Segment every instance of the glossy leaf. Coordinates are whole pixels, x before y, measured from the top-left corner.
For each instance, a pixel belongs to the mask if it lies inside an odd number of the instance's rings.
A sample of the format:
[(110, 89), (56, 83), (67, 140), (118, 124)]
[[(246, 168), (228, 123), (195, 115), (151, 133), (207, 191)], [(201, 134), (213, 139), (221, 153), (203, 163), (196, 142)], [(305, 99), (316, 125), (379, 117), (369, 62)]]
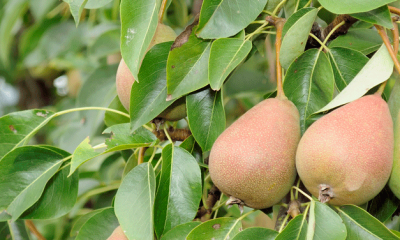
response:
[(0, 212), (3, 212), (1, 221), (12, 219), (13, 221), (19, 218), (22, 213), (38, 201), (47, 183), (58, 170), (62, 163), (63, 155), (56, 151), (50, 150), (45, 147), (35, 146), (27, 146), (17, 148), (5, 155), (0, 162), (0, 189), (1, 194), (0, 199)]
[(285, 24), (283, 30), (283, 38), (280, 53), (280, 60), (281, 64), (285, 69), (289, 68), (290, 64), (298, 57), (303, 53), (309, 36), (309, 33), (315, 20), (317, 16), (318, 10), (314, 8), (305, 8), (298, 11), (289, 18)]
[(143, 163), (136, 167), (125, 176), (117, 192), (115, 199), (115, 213), (123, 230), (124, 230), (126, 236), (130, 239), (142, 239), (144, 240), (153, 239), (154, 235), (153, 214), (154, 214), (153, 210), (155, 191), (155, 176), (153, 168), (149, 163)]
[(388, 228), (367, 212), (363, 209), (353, 205), (345, 205), (338, 208), (339, 214), (347, 228), (347, 239), (361, 239), (365, 240), (372, 239), (383, 239), (387, 240), (396, 239), (400, 239), (392, 233)]
[(358, 51), (339, 47), (331, 48), (328, 54), (329, 54), (334, 74), (336, 86), (339, 91), (342, 91), (353, 79), (365, 65), (369, 59), (365, 55)]
[(0, 48), (0, 59), (3, 65), (7, 67), (10, 63), (9, 61), (10, 57), (11, 45), (12, 44), (14, 31), (12, 31), (17, 21), (27, 9), (29, 1), (27, 0), (14, 0), (12, 1), (7, 1), (3, 7), (4, 13), (1, 17), (0, 26), (0, 37), (1, 41)]
[(85, 8), (90, 9), (95, 9), (100, 8), (106, 5), (111, 2), (113, 1), (111, 0), (88, 0), (85, 6)]
[(246, 0), (204, 0), (200, 13), (199, 24), (197, 31), (197, 35), (202, 38), (209, 39), (229, 37), (234, 35), (254, 21), (262, 11), (266, 4), (267, 0), (250, 1)]
[(90, 240), (107, 239), (111, 235), (115, 228), (119, 226), (118, 220), (115, 215), (113, 208), (106, 208), (94, 214), (87, 220), (79, 230), (76, 240)]
[(213, 144), (217, 138), (225, 129), (225, 124), (226, 120), (222, 97), (222, 91), (216, 92), (207, 87), (206, 89), (193, 93), (187, 96), (186, 99), (189, 126), (194, 137), (201, 147), (203, 152), (210, 151)]
[(120, 5), (121, 13), (121, 53), (124, 60), (131, 72), (134, 78), (139, 82), (138, 75), (141, 62), (148, 48), (157, 28), (158, 16), (161, 1), (153, 0), (122, 0)]
[(142, 127), (137, 129), (132, 133), (130, 132), (129, 123), (114, 125), (110, 127), (103, 131), (103, 135), (105, 133), (112, 134), (111, 138), (106, 139), (106, 143), (107, 147), (106, 152), (129, 149), (134, 148), (148, 146), (152, 143), (157, 139), (153, 133), (146, 129)]
[(194, 156), (196, 160), (199, 164), (203, 163), (202, 153), (203, 153), (201, 148), (195, 140), (193, 136), (194, 135), (191, 135), (180, 144), (179, 147), (183, 148)]
[(371, 89), (377, 85), (387, 80), (391, 75), (393, 71), (393, 62), (385, 46), (383, 45), (374, 55), (356, 76), (347, 87), (328, 104), (316, 112), (323, 112), (342, 105), (348, 103), (357, 99), (361, 97)]
[[(130, 118), (127, 117), (120, 114), (114, 113), (115, 112), (106, 111), (104, 118), (104, 122), (107, 127), (109, 127), (117, 124), (128, 123), (130, 122)], [(127, 110), (124, 108), (117, 95), (112, 101), (108, 107), (108, 108), (113, 109), (129, 114)]]
[(0, 118), (0, 159), (9, 152), (19, 146), (20, 146), (29, 140), (31, 136), (35, 134), (38, 130), (50, 121), (53, 117), (54, 113), (46, 110), (26, 110), (24, 111), (11, 113)]
[(394, 2), (394, 0), (354, 0), (350, 1), (346, 0), (338, 0), (334, 1), (328, 0), (319, 0), (319, 3), (325, 8), (329, 11), (338, 14), (345, 14), (362, 12), (366, 12), (377, 8), (389, 3)]
[[(78, 193), (78, 185), (79, 177), (77, 172), (71, 176), (67, 176), (69, 175), (69, 167), (65, 167), (59, 171), (50, 179), (46, 185), (42, 195), (38, 201), (34, 205), (24, 212), (21, 218), (28, 219), (52, 219), (60, 217), (68, 213), (73, 207), (75, 205)], [(68, 157), (70, 154), (66, 152), (58, 150), (53, 147), (48, 149), (51, 150), (56, 151), (64, 157)]]
[(202, 223), (200, 222), (187, 222), (189, 223), (182, 224), (175, 227), (169, 231), (164, 235), (162, 237), (160, 240), (176, 240), (185, 239), (188, 234), (196, 227)]
[(140, 81), (139, 83), (135, 82), (131, 90), (130, 107), (131, 125), (132, 131), (147, 123), (158, 116), (158, 115), (175, 101), (166, 101), (167, 95), (166, 70), (167, 59), (172, 42), (167, 42), (165, 43), (157, 44), (147, 53), (143, 61), (139, 74)]
[(376, 9), (366, 12), (351, 14), (351, 16), (357, 19), (370, 23), (380, 25), (384, 27), (389, 29), (393, 28), (392, 19), (391, 20), (391, 15), (387, 6), (383, 6)]
[(197, 212), (202, 193), (202, 184), (200, 168), (192, 155), (188, 152), (180, 147), (170, 144), (163, 148), (162, 155), (162, 165), (160, 183), (157, 192), (155, 202), (155, 215), (154, 219), (155, 229), (157, 236), (160, 237), (167, 232), (176, 226), (193, 220)]
[(278, 234), (278, 232), (273, 230), (259, 227), (250, 227), (252, 228), (248, 228), (238, 233), (232, 240), (249, 240), (253, 239), (262, 240), (275, 240)]
[(211, 44), (211, 42), (197, 38), (193, 30), (193, 31), (186, 43), (179, 47), (173, 49), (169, 54), (167, 64), (167, 92), (170, 99), (175, 99), (182, 96), (199, 89), (205, 86), (209, 83), (208, 78), (208, 67)]
[(249, 53), (252, 47), (251, 41), (245, 41), (241, 39), (227, 38), (221, 38), (214, 41), (211, 46), (209, 64), (209, 76), (208, 76), (211, 87), (214, 90), (220, 90), (225, 80), (228, 76), (245, 58)]
[(384, 186), (386, 187), (373, 199), (368, 203), (368, 212), (380, 221), (384, 222), (390, 219), (397, 209), (400, 204), (400, 200), (393, 194), (388, 186)]
[(75, 150), (72, 157), (71, 162), (70, 173), (68, 174), (72, 175), (79, 166), (80, 166), (87, 161), (101, 154), (101, 153), (96, 151), (89, 143), (89, 137), (88, 137), (83, 141), (81, 142)]
[(325, 53), (316, 49), (310, 49), (303, 53), (289, 68), (286, 75), (283, 87), (286, 95), (296, 106), (298, 108), (300, 115), (300, 124), (302, 134), (306, 129), (306, 120), (310, 115), (331, 101), (333, 97), (334, 87), (334, 79), (333, 72), (328, 59)]
[(238, 219), (227, 217), (223, 217), (207, 221), (201, 224), (192, 230), (186, 238), (186, 240), (198, 240), (211, 239), (213, 238), (218, 239), (222, 239), (226, 240), (231, 239), (240, 232), (242, 225), (241, 221)]
[(382, 44), (382, 40), (376, 30), (370, 29), (358, 28), (356, 29), (351, 29), (344, 35), (340, 36), (332, 41), (329, 45), (330, 48), (339, 47), (347, 48), (359, 51), (366, 55), (367, 55), (379, 49)]
[(288, 0), (284, 5), (284, 10), (285, 16), (286, 18), (290, 18), (295, 12), (301, 10), (308, 2), (308, 0)]
[(276, 240), (304, 240), (306, 239), (307, 227), (308, 225), (306, 220), (303, 214), (298, 214), (294, 219), (290, 220), (288, 224), (283, 230), (276, 238)]
[(65, 0), (63, 1), (69, 4), (69, 6), (70, 10), (73, 17), (75, 21), (77, 26), (78, 26), (80, 20), (81, 14), (85, 6), (88, 1), (89, 0)]
[(308, 227), (311, 227), (314, 233), (313, 235), (313, 239), (334, 240), (345, 240), (347, 235), (346, 227), (343, 223), (341, 219), (338, 214), (325, 204), (318, 202), (314, 201), (315, 205), (313, 214), (310, 207), (310, 219), (312, 214), (314, 218), (315, 216), (315, 221), (312, 225), (310, 220)]
[(83, 226), (89, 219), (107, 209), (109, 208), (100, 208), (102, 209), (97, 209), (90, 212), (78, 218), (72, 227), (70, 236), (74, 236), (77, 235), (79, 231)]
[(28, 240), (30, 239), (30, 235), (28, 230), (25, 224), (25, 221), (21, 220), (16, 220), (18, 221), (8, 221), (9, 228), (10, 232), (10, 236), (11, 235), (13, 240)]

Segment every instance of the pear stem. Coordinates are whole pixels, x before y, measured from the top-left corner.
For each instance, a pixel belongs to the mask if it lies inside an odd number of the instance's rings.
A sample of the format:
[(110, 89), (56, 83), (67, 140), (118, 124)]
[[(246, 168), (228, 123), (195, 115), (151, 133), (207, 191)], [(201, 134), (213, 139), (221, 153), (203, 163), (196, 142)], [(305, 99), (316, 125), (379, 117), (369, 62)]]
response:
[(286, 97), (283, 90), (282, 77), (282, 68), (280, 62), (280, 53), (282, 37), (282, 31), (286, 20), (282, 18), (278, 18), (270, 16), (269, 15), (266, 19), (270, 24), (275, 26), (276, 28), (276, 39), (275, 43), (276, 59), (276, 63), (277, 83), (277, 98), (282, 99), (286, 99)]
[(166, 7), (168, 0), (163, 0), (161, 5), (159, 13), (158, 22), (161, 23), (163, 22), (163, 18), (165, 13)]

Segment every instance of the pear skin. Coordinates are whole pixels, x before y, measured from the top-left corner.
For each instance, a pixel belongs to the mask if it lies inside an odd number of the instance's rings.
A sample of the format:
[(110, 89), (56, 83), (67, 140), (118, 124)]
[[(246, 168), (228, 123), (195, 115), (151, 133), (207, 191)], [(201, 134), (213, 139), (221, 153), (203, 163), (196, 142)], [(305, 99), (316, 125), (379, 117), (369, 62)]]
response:
[(287, 99), (271, 98), (261, 102), (249, 110), (223, 132), (217, 139), (212, 148), (209, 159), (209, 170), (212, 181), (223, 193), (241, 200), (246, 206), (257, 209), (267, 208), (279, 202), (290, 190), (295, 180), (296, 175), (295, 162), (295, 156), (297, 145), (300, 139), (300, 127), (299, 112), (293, 103)]
[(383, 189), (389, 178), (393, 161), (393, 125), (388, 106), (378, 93), (363, 97), (337, 109), (319, 119), (307, 129), (299, 143), (296, 156), (296, 165), (299, 176), (307, 189), (322, 202), (328, 202), (333, 205), (353, 204), (360, 205), (365, 203), (373, 198)]

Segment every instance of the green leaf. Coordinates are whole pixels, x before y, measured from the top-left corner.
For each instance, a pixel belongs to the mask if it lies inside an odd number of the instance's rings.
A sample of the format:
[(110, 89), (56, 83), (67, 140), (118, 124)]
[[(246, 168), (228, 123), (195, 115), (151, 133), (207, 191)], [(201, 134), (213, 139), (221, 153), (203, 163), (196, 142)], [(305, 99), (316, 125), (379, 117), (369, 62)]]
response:
[(182, 224), (175, 227), (169, 231), (164, 235), (162, 237), (160, 240), (174, 240), (185, 239), (186, 237), (189, 233), (191, 231), (196, 227), (202, 223), (200, 222), (187, 222), (189, 223)]
[(384, 222), (390, 219), (397, 209), (400, 204), (400, 200), (393, 194), (388, 186), (384, 186), (386, 187), (373, 199), (368, 203), (368, 212), (379, 220), (379, 221)]
[(89, 137), (88, 137), (83, 141), (81, 142), (75, 150), (72, 157), (71, 162), (70, 172), (69, 175), (71, 175), (75, 172), (77, 168), (87, 161), (101, 154), (100, 152), (96, 152), (93, 148), (89, 143)]
[(249, 1), (243, 0), (204, 0), (201, 10), (197, 32), (198, 36), (205, 39), (211, 39), (229, 37), (234, 35), (254, 21), (264, 8), (268, 0)]
[(386, 5), (367, 12), (363, 12), (354, 14), (351, 14), (351, 16), (362, 21), (363, 21), (374, 24), (380, 25), (391, 30), (393, 27), (390, 11)]
[(304, 240), (306, 239), (307, 227), (308, 225), (304, 215), (302, 214), (298, 214), (294, 219), (290, 220), (288, 224), (283, 230), (276, 238), (276, 240)]
[(46, 14), (50, 12), (57, 2), (57, 0), (49, 0), (45, 1), (37, 0), (30, 0), (30, 10), (32, 14), (37, 22), (41, 22), (46, 15)]
[(356, 29), (350, 29), (346, 34), (338, 37), (329, 43), (329, 48), (340, 47), (347, 48), (359, 51), (366, 55), (376, 51), (382, 44), (382, 40), (376, 30), (370, 29), (358, 28)]
[(333, 72), (328, 59), (325, 53), (316, 49), (310, 49), (303, 53), (297, 60), (292, 63), (287, 71), (283, 87), (286, 95), (296, 106), (298, 108), (300, 115), (300, 120), (301, 132), (304, 133), (306, 129), (306, 120), (310, 115), (331, 101), (333, 97), (334, 87), (334, 79)]
[(245, 41), (241, 39), (231, 38), (221, 38), (213, 42), (211, 48), (210, 52), (209, 67), (209, 76), (208, 76), (211, 87), (214, 90), (220, 90), (225, 80), (228, 76), (245, 58), (253, 47), (250, 41)]
[(103, 133), (112, 133), (111, 139), (106, 139), (106, 143), (107, 147), (106, 152), (110, 152), (115, 151), (148, 146), (152, 143), (157, 140), (156, 136), (148, 130), (142, 127), (137, 129), (132, 133), (130, 132), (129, 123), (114, 125), (110, 127), (103, 131)]
[[(116, 88), (115, 84), (116, 78), (117, 65), (107, 65), (98, 68), (91, 74), (89, 76), (83, 84), (78, 94), (77, 99), (77, 107), (87, 107), (91, 106), (102, 107), (107, 107), (112, 101), (116, 95)], [(102, 125), (104, 120), (104, 111), (95, 110), (97, 111), (91, 111), (79, 112), (80, 116), (86, 120), (85, 125), (82, 126), (82, 128), (90, 128), (90, 132), (92, 136), (97, 132), (98, 128)], [(78, 139), (78, 141), (82, 141), (84, 139)]]
[(115, 152), (115, 153), (105, 158), (101, 165), (100, 166), (99, 170), (98, 170), (100, 178), (101, 181), (108, 185), (112, 184), (114, 181), (118, 181), (121, 180), (121, 174), (123, 170), (121, 166), (125, 166), (126, 164), (121, 155), (120, 152)]
[(97, 152), (89, 143), (89, 138), (87, 138), (82, 142), (79, 145), (75, 150), (72, 158), (71, 163), (70, 175), (74, 173), (82, 164), (96, 157), (106, 153), (140, 147), (150, 146), (156, 139), (155, 135), (148, 130), (141, 127), (134, 132), (130, 134), (129, 123), (125, 123), (123, 124), (113, 125), (102, 132), (105, 133), (112, 134), (111, 138), (106, 139), (107, 150), (101, 152)]
[(139, 81), (138, 74), (141, 62), (148, 48), (157, 28), (158, 16), (161, 1), (153, 0), (122, 0), (120, 5), (121, 13), (121, 53), (124, 60), (136, 81)]
[(315, 223), (312, 225), (310, 221), (308, 227), (312, 227), (314, 232), (313, 239), (330, 240), (342, 240), (346, 239), (347, 233), (346, 228), (338, 214), (325, 204), (319, 202), (315, 202), (315, 207), (313, 214), (310, 208), (310, 219), (312, 213), (315, 217)]
[(165, 42), (154, 46), (146, 55), (143, 61), (139, 74), (140, 82), (135, 82), (132, 87), (131, 92), (130, 105), (131, 127), (134, 130), (147, 123), (158, 116), (158, 115), (175, 101), (166, 101), (167, 96), (166, 69), (168, 55), (172, 42)]
[(353, 205), (344, 205), (338, 208), (339, 214), (347, 228), (347, 239), (361, 239), (365, 240), (372, 239), (383, 239), (387, 240), (396, 239), (400, 239), (392, 233), (389, 229), (375, 218), (369, 214), (361, 208)]
[(169, 54), (167, 64), (167, 91), (169, 99), (175, 99), (206, 86), (209, 83), (208, 78), (208, 67), (211, 44), (211, 42), (197, 38), (194, 32), (196, 28), (193, 28), (193, 31), (186, 43), (179, 47), (173, 49)]
[(153, 239), (154, 235), (153, 217), (154, 215), (153, 209), (155, 192), (155, 175), (152, 166), (148, 163), (143, 163), (136, 167), (125, 176), (117, 192), (115, 199), (115, 212), (120, 224), (126, 235), (129, 239), (139, 239), (144, 240)]
[(28, 230), (25, 224), (25, 221), (21, 220), (16, 220), (18, 221), (8, 221), (8, 223), (10, 231), (11, 239), (16, 240), (30, 240), (31, 238)]
[(1, 17), (0, 24), (0, 37), (1, 41), (0, 48), (0, 59), (4, 66), (8, 68), (9, 64), (11, 47), (13, 39), (13, 35), (17, 32), (13, 31), (13, 29), (18, 20), (22, 15), (27, 10), (29, 1), (25, 0), (12, 0), (7, 2), (4, 7), (4, 13)]
[(46, 110), (28, 110), (17, 112), (11, 113), (0, 118), (0, 159), (9, 152), (17, 147), (22, 145), (26, 142), (42, 127), (46, 124), (54, 117), (54, 113)]
[(194, 135), (191, 135), (178, 146), (184, 149), (193, 155), (198, 163), (201, 164), (203, 163), (202, 153), (203, 153), (201, 148), (195, 140), (193, 136)]
[(288, 0), (284, 5), (284, 10), (285, 16), (286, 18), (290, 18), (295, 12), (295, 10), (298, 11), (303, 8), (305, 7), (308, 2), (308, 0)]
[(86, 9), (95, 9), (100, 8), (105, 6), (109, 3), (113, 1), (114, 0), (88, 0), (85, 6)]
[(90, 212), (78, 218), (72, 227), (70, 235), (72, 236), (76, 236), (85, 223), (91, 218), (96, 215), (109, 208), (100, 208), (102, 209), (97, 209)]
[(162, 155), (162, 164), (160, 184), (157, 191), (155, 202), (155, 215), (154, 219), (155, 229), (157, 236), (160, 237), (167, 232), (176, 226), (193, 220), (197, 212), (202, 193), (202, 184), (200, 168), (193, 156), (188, 152), (180, 147), (170, 144), (163, 148)]
[(97, 211), (95, 214), (89, 213), (91, 215), (79, 230), (76, 240), (90, 240), (107, 239), (111, 235), (115, 228), (119, 226), (118, 220), (115, 215), (114, 209), (110, 207), (111, 208), (106, 208), (101, 211)]
[[(8, 224), (8, 222), (0, 222), (0, 239), (3, 239), (8, 240), (10, 236), (10, 232)], [(1, 219), (1, 215), (0, 217)], [(10, 222), (11, 224), (11, 221)]]
[(312, 8), (305, 8), (298, 11), (289, 18), (285, 24), (283, 30), (283, 38), (280, 53), (280, 61), (282, 65), (285, 69), (289, 68), (290, 64), (298, 57), (303, 53), (309, 36), (309, 33), (316, 18), (317, 17), (318, 9)]
[(78, 26), (80, 20), (81, 14), (85, 6), (88, 1), (89, 0), (64, 0), (64, 2), (68, 3), (70, 8), (71, 13), (76, 23), (76, 26)]
[(341, 91), (349, 84), (365, 65), (368, 62), (369, 58), (365, 56), (365, 55), (358, 51), (339, 47), (331, 48), (328, 54), (329, 54), (334, 74), (336, 86), (339, 91)]
[(244, 230), (237, 234), (232, 240), (249, 240), (253, 239), (262, 240), (274, 240), (277, 236), (278, 234), (279, 233), (273, 230), (260, 227), (252, 227)]
[[(78, 193), (78, 184), (79, 178), (78, 173), (72, 174), (74, 175), (68, 177), (69, 172), (69, 168), (66, 167), (59, 171), (50, 179), (46, 185), (42, 195), (38, 201), (31, 207), (21, 215), (21, 218), (26, 219), (52, 219), (60, 217), (68, 213), (73, 207), (75, 205)], [(47, 149), (51, 150), (56, 151), (64, 157), (68, 157), (70, 154), (64, 151), (52, 147)]]
[(393, 193), (400, 199), (400, 172), (399, 174), (400, 166), (400, 146), (399, 148), (400, 142), (400, 82), (397, 78), (388, 102), (389, 107), (393, 121), (394, 125), (394, 136), (395, 142), (394, 155), (394, 159), (391, 176), (389, 180), (389, 186)]
[[(115, 113), (108, 111), (106, 111), (104, 119), (104, 122), (107, 127), (109, 127), (117, 124), (128, 123), (130, 122), (130, 118), (127, 117), (120, 114)], [(108, 107), (108, 108), (113, 109), (129, 114), (124, 107), (117, 96), (112, 100), (112, 101)]]
[(2, 193), (0, 197), (0, 212), (9, 216), (1, 219), (0, 221), (11, 219), (14, 221), (19, 218), (21, 214), (35, 203), (41, 196), (47, 183), (50, 179), (57, 171), (63, 162), (62, 160), (65, 155), (59, 153), (59, 151), (54, 151), (45, 147), (35, 146), (26, 146), (17, 148), (10, 152), (1, 159), (0, 164), (0, 191)]
[(101, 35), (95, 40), (93, 44), (91, 44), (88, 50), (88, 55), (89, 53), (90, 58), (100, 58), (105, 57), (112, 54), (119, 53), (120, 49), (120, 29), (113, 29), (111, 30), (106, 32)]
[(192, 230), (186, 238), (186, 240), (196, 240), (213, 239), (211, 238), (227, 240), (232, 238), (239, 233), (242, 226), (242, 222), (238, 219), (227, 217), (219, 218), (207, 221), (201, 224)]
[(204, 152), (211, 150), (213, 144), (217, 138), (225, 129), (226, 120), (222, 97), (222, 91), (214, 92), (209, 88), (205, 89), (191, 94), (186, 97), (187, 105), (188, 120), (191, 131), (194, 137), (201, 147)]
[(319, 3), (325, 8), (329, 11), (338, 14), (346, 14), (362, 12), (366, 12), (377, 8), (387, 4), (396, 1), (394, 0), (354, 0), (350, 1), (346, 0), (338, 0), (334, 1), (328, 0), (319, 0)]
[(377, 85), (387, 80), (391, 75), (393, 71), (393, 62), (384, 44), (381, 47), (368, 62), (356, 76), (347, 87), (328, 104), (316, 112), (323, 112), (353, 101), (361, 97), (371, 89)]

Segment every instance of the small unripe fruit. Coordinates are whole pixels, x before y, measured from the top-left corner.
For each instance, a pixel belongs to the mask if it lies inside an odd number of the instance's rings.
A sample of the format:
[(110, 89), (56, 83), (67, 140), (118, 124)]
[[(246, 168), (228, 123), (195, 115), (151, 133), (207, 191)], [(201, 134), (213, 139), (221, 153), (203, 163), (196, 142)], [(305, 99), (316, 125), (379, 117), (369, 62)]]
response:
[(366, 96), (335, 110), (319, 119), (307, 129), (299, 144), (296, 156), (296, 165), (299, 176), (307, 189), (322, 202), (328, 202), (334, 205), (352, 204), (359, 205), (363, 204), (375, 197), (383, 188), (387, 182), (391, 171), (393, 160), (393, 125), (387, 103), (377, 94)]
[(244, 114), (218, 137), (212, 148), (209, 159), (209, 170), (212, 181), (223, 193), (241, 200), (246, 206), (258, 209), (267, 208), (279, 202), (290, 190), (295, 180), (296, 175), (295, 164), (295, 155), (300, 136), (300, 127), (299, 112), (293, 103), (286, 99), (273, 98), (262, 101)]

